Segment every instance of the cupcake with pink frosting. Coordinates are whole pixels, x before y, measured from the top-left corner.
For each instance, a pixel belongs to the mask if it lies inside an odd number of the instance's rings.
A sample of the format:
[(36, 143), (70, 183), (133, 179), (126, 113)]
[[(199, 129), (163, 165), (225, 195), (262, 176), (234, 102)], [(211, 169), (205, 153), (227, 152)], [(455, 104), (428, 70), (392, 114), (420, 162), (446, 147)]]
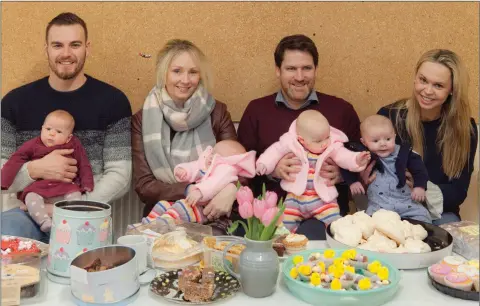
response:
[(71, 228), (67, 221), (66, 220), (62, 220), (59, 224), (55, 226), (55, 238), (57, 243), (62, 244), (69, 244), (71, 236)]

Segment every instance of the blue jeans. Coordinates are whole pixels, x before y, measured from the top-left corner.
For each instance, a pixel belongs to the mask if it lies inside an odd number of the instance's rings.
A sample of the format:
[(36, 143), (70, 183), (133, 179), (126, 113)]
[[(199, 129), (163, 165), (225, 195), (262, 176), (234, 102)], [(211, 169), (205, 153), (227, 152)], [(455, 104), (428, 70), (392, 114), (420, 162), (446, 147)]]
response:
[(441, 218), (436, 220), (434, 220), (432, 221), (433, 225), (437, 225), (436, 226), (448, 223), (458, 222), (462, 220), (455, 214), (451, 212), (445, 212), (447, 213), (442, 213)]
[(1, 235), (8, 235), (24, 237), (34, 239), (48, 244), (50, 237), (50, 233), (45, 233), (40, 230), (40, 228), (27, 212), (23, 211), (19, 208), (15, 208), (1, 213)]

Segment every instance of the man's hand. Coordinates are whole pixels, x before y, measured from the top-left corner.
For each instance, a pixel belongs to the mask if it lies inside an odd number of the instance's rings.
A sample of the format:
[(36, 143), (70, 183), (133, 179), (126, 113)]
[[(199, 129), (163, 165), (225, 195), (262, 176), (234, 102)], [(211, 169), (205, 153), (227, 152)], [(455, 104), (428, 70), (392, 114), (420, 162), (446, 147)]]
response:
[(409, 189), (413, 189), (413, 185), (414, 183), (412, 174), (407, 170), (405, 174), (406, 176), (406, 184), (411, 188)]
[(191, 206), (195, 206), (200, 199), (202, 198), (202, 194), (200, 190), (198, 188), (192, 187), (189, 191), (189, 192), (186, 199), (187, 204), (188, 204)]
[(329, 157), (324, 161), (320, 170), (320, 176), (325, 179), (326, 179), (327, 186), (334, 186), (334, 185), (343, 181), (343, 179), (340, 172), (340, 169), (333, 160)]
[(301, 160), (296, 157), (294, 153), (290, 152), (285, 155), (277, 164), (272, 174), (273, 177), (285, 180), (291, 182), (295, 181), (295, 175), (301, 171)]
[(235, 185), (233, 183), (229, 184), (216, 195), (212, 199), (204, 208), (203, 212), (207, 219), (211, 221), (219, 218), (224, 215), (229, 217), (232, 209), (233, 204), (236, 198), (236, 192), (237, 190)]
[(411, 196), (413, 200), (420, 203), (425, 201), (425, 189), (421, 187), (416, 187), (412, 189)]
[(365, 194), (365, 190), (363, 186), (360, 182), (356, 182), (350, 185), (350, 189), (352, 196), (354, 195)]
[[(375, 180), (376, 176), (376, 171), (372, 173), (372, 171), (372, 170), (375, 165), (376, 161), (374, 160), (370, 162), (370, 163), (364, 170), (360, 172), (360, 179), (362, 184), (367, 187)], [(370, 175), (371, 172), (372, 174)]]
[(68, 155), (73, 153), (73, 149), (59, 149), (53, 151), (47, 155), (40, 159), (29, 162), (27, 166), (28, 171), (31, 178), (36, 180), (39, 179), (47, 179), (61, 181), (70, 183), (76, 176), (78, 169), (76, 166), (77, 162), (74, 158), (65, 157), (64, 155)]

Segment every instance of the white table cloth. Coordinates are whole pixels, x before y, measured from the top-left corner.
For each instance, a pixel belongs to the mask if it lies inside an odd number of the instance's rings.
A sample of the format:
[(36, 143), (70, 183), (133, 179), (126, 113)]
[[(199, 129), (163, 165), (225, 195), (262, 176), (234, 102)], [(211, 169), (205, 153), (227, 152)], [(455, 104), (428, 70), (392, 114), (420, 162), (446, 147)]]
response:
[[(402, 275), (399, 288), (393, 300), (383, 305), (390, 306), (412, 306), (416, 305), (423, 306), (460, 306), (465, 305), (469, 306), (478, 305), (478, 302), (473, 301), (469, 301), (453, 298), (438, 291), (431, 285), (425, 269), (418, 270), (407, 270), (401, 271)], [(240, 292), (232, 298), (213, 305), (221, 305), (242, 306), (246, 305), (253, 306), (309, 305), (290, 294), (288, 288), (283, 284), (282, 275), (279, 276), (279, 284), (275, 293), (270, 297), (259, 299), (251, 298)], [(57, 284), (48, 280), (46, 297), (43, 301), (33, 304), (40, 306), (51, 306), (55, 305), (68, 306), (72, 306), (76, 305), (71, 298), (70, 286)], [(149, 289), (149, 285), (142, 286), (138, 295), (130, 305), (180, 305), (175, 303), (169, 302), (153, 294)], [(320, 248), (327, 248), (326, 241), (309, 241), (309, 248), (315, 249)]]

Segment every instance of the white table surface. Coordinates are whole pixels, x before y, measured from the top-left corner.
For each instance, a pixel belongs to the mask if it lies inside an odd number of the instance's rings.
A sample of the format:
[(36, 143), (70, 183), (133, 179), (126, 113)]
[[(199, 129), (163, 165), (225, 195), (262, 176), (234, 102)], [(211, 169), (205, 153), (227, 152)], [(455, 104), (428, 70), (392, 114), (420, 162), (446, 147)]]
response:
[[(411, 306), (415, 305), (424, 306), (438, 306), (445, 305), (447, 306), (478, 305), (478, 302), (459, 299), (448, 296), (436, 290), (431, 284), (426, 273), (426, 269), (420, 269), (416, 270), (407, 270), (401, 271), (402, 275), (399, 288), (393, 300), (383, 305), (391, 306), (395, 305), (400, 306)], [(232, 298), (221, 302), (216, 303), (213, 305), (222, 305), (241, 306), (245, 305), (254, 306), (303, 305), (309, 305), (290, 294), (288, 288), (283, 284), (282, 275), (279, 275), (279, 284), (275, 293), (270, 297), (259, 299), (251, 298), (240, 292)], [(46, 297), (43, 301), (33, 304), (40, 306), (50, 306), (54, 305), (71, 306), (77, 305), (72, 301), (69, 285), (62, 285), (54, 283), (48, 280)], [(166, 301), (149, 291), (149, 285), (145, 285), (140, 288), (140, 293), (130, 305), (179, 305), (179, 304)], [(326, 241), (309, 241), (309, 248), (327, 248)]]

